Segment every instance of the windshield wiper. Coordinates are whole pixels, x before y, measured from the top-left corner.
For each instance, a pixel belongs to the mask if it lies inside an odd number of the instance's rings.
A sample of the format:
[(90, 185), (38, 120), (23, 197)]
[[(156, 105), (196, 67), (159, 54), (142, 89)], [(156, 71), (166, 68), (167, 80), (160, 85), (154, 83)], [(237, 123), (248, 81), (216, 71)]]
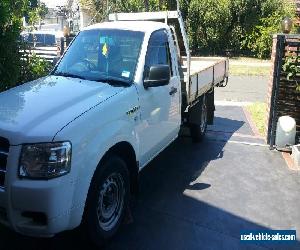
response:
[(113, 86), (123, 86), (127, 87), (130, 86), (130, 81), (125, 80), (120, 78), (112, 77), (105, 77), (97, 79), (94, 81), (107, 83)]
[(66, 72), (56, 72), (52, 75), (58, 76), (62, 76), (66, 77), (77, 78), (81, 79), (86, 80), (86, 78), (82, 76)]

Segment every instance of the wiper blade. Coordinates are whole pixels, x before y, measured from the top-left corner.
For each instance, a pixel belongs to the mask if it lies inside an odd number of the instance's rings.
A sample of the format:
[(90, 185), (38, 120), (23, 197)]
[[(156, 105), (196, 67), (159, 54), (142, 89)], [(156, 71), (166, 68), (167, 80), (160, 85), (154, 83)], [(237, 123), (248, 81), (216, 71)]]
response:
[(52, 75), (58, 76), (62, 76), (66, 77), (77, 78), (81, 79), (86, 80), (86, 78), (82, 76), (66, 72), (56, 72)]
[(126, 86), (126, 87), (130, 86), (130, 82), (126, 80), (119, 78), (110, 77), (106, 77), (104, 78), (100, 78), (95, 80), (95, 81), (100, 82), (104, 82), (114, 86)]

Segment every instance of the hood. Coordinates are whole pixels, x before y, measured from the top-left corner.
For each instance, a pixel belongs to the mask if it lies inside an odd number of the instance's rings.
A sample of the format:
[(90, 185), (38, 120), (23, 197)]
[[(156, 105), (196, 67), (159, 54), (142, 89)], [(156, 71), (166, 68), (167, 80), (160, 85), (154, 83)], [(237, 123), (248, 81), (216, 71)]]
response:
[(59, 76), (47, 76), (0, 93), (0, 136), (8, 138), (11, 145), (17, 145), (23, 143), (36, 141), (48, 141), (61, 129), (67, 124), (94, 106), (99, 104), (122, 91), (124, 87), (114, 87), (104, 83)]

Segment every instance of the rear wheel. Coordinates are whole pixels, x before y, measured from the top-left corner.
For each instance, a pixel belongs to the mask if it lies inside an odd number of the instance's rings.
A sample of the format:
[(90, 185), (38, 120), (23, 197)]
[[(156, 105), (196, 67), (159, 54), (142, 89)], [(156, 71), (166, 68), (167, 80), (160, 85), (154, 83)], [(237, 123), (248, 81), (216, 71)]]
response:
[(101, 246), (106, 241), (112, 238), (118, 230), (124, 218), (129, 199), (129, 173), (125, 162), (119, 156), (110, 156), (96, 171), (92, 181), (88, 196), (85, 214), (85, 223), (88, 236), (96, 246)]
[(203, 95), (201, 102), (201, 119), (199, 124), (191, 124), (190, 126), (190, 130), (191, 136), (194, 142), (198, 142), (202, 141), (205, 135), (207, 127), (208, 112), (207, 103), (207, 99), (205, 95)]

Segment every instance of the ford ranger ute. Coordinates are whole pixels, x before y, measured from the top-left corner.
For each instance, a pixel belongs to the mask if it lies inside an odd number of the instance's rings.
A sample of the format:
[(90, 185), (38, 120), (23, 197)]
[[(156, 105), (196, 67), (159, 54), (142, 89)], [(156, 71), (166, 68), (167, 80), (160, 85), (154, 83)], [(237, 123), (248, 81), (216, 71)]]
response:
[[(0, 93), (0, 223), (22, 234), (37, 237), (50, 237), (60, 232), (83, 225), (91, 240), (98, 245), (110, 238), (116, 233), (125, 215), (129, 202), (129, 197), (137, 191), (139, 172), (155, 157), (177, 138), (181, 127), (190, 128), (192, 138), (196, 143), (202, 139), (206, 131), (207, 124), (212, 124), (214, 113), (214, 88), (226, 84), (228, 76), (228, 60), (224, 58), (191, 57), (181, 12), (177, 11), (145, 13), (125, 13), (111, 14), (107, 22), (89, 26), (80, 31), (62, 57), (48, 76), (24, 84)], [(168, 25), (169, 21), (177, 21), (177, 26)]]

